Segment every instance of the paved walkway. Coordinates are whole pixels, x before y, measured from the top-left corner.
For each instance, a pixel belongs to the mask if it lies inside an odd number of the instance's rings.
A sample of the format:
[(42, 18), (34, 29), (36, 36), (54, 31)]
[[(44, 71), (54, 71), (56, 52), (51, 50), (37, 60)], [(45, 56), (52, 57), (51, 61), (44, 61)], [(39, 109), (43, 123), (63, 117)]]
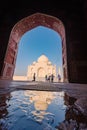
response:
[(69, 83), (61, 83), (53, 82), (55, 83), (43, 82), (27, 82), (23, 81), (25, 82), (19, 81), (12, 81), (4, 80), (0, 80), (0, 94), (2, 93), (6, 93), (6, 92), (15, 90), (20, 89), (24, 89), (35, 90), (50, 91), (64, 91), (70, 96), (77, 98), (83, 97), (87, 97), (87, 84), (83, 84)]

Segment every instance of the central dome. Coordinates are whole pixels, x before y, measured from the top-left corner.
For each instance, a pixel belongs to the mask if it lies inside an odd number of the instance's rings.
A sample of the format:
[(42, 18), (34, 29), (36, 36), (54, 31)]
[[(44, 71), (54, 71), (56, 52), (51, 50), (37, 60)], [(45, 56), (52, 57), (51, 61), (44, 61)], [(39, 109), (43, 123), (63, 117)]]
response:
[(41, 55), (38, 59), (38, 62), (48, 62), (49, 61), (47, 57), (45, 55)]

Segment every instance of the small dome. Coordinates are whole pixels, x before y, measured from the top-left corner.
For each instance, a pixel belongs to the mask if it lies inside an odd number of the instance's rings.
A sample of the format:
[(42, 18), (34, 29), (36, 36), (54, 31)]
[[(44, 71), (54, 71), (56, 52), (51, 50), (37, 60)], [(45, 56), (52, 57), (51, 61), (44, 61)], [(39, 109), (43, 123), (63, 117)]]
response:
[(48, 62), (49, 61), (47, 57), (45, 55), (41, 55), (38, 59), (38, 62)]
[(36, 64), (35, 60), (33, 63), (34, 64)]
[(53, 64), (49, 61), (48, 64), (49, 65)]

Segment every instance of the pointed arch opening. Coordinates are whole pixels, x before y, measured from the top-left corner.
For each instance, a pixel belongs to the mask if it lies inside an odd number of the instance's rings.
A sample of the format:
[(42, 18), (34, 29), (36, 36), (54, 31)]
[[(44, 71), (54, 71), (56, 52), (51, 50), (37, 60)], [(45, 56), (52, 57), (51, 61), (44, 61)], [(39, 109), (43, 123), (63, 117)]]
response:
[(66, 43), (65, 28), (62, 22), (62, 21), (55, 17), (48, 15), (40, 13), (36, 13), (32, 15), (24, 18), (17, 23), (15, 25), (12, 30), (10, 35), (7, 49), (5, 57), (4, 62), (2, 73), (2, 78), (8, 79), (12, 79), (13, 76), (16, 63), (17, 54), (18, 50), (18, 45), (20, 40), (23, 35), (23, 34), (32, 29), (38, 26), (42, 26), (52, 29), (57, 32), (60, 36), (62, 40), (62, 53), (63, 69), (63, 78), (64, 82), (68, 82), (68, 76), (67, 59)]

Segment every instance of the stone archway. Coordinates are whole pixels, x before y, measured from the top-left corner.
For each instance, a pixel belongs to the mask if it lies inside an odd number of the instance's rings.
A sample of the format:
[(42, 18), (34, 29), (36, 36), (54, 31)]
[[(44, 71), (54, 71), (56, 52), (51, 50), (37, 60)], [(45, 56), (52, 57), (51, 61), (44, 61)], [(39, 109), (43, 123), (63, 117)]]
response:
[(45, 73), (44, 68), (40, 67), (37, 72), (39, 78), (40, 77), (45, 77)]
[(63, 23), (58, 18), (48, 15), (40, 13), (36, 13), (32, 15), (24, 18), (17, 23), (13, 28), (10, 35), (7, 49), (5, 57), (4, 62), (2, 73), (2, 78), (7, 79), (12, 79), (14, 72), (16, 61), (18, 49), (18, 44), (23, 34), (32, 29), (38, 26), (44, 26), (52, 29), (56, 31), (61, 36), (62, 42), (62, 54), (63, 66), (63, 70), (64, 82), (68, 82), (67, 61), (66, 43), (65, 29)]

